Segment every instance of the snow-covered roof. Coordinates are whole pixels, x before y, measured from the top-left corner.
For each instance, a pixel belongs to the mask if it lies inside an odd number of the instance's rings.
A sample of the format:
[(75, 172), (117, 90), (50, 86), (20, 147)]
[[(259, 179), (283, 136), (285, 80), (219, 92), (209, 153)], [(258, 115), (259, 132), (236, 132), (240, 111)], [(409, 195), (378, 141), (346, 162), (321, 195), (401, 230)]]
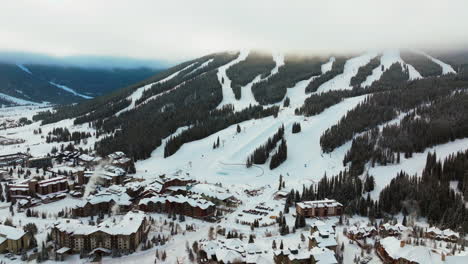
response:
[[(396, 259), (394, 260), (401, 258), (418, 263), (424, 263), (445, 264), (449, 263), (447, 258), (445, 262), (441, 261), (441, 256), (430, 249), (430, 248), (422, 246), (415, 246), (406, 244), (401, 248), (401, 241), (394, 237), (390, 236), (380, 240), (380, 243), (385, 250), (391, 258)], [(460, 259), (453, 259), (454, 263)]]
[(223, 239), (202, 241), (200, 244), (200, 248), (206, 252), (208, 258), (211, 259), (212, 256), (216, 256), (218, 261), (223, 261), (223, 263), (234, 263), (234, 260), (237, 260), (241, 262), (252, 263), (271, 263), (271, 258), (266, 259), (263, 255), (263, 252), (259, 245), (252, 243), (248, 243), (239, 239), (235, 238), (229, 239)]
[(55, 177), (50, 179), (39, 181), (38, 184), (41, 187), (45, 187), (51, 185), (63, 183), (67, 183), (67, 181), (66, 177), (59, 176), (61, 177)]
[(56, 228), (63, 232), (76, 235), (88, 235), (95, 232), (100, 231), (104, 232), (111, 235), (129, 235), (137, 232), (146, 217), (144, 213), (138, 211), (136, 212), (130, 212), (123, 216), (116, 216), (108, 218), (97, 226), (93, 226), (84, 224), (81, 221), (72, 219), (61, 219), (55, 223), (55, 228)]
[(17, 240), (24, 236), (25, 234), (25, 232), (23, 230), (9, 226), (5, 225), (0, 225), (0, 237), (4, 237), (4, 238), (13, 240)]
[(77, 157), (83, 161), (87, 162), (91, 162), (95, 160), (95, 157), (91, 156), (87, 154), (82, 154), (79, 156)]
[(338, 262), (333, 251), (330, 250), (325, 248), (313, 247), (310, 252), (311, 253), (318, 264), (337, 264)]
[(321, 233), (323, 232), (315, 231), (311, 236), (310, 234), (309, 239), (314, 239), (317, 241), (318, 247), (324, 248), (326, 247), (330, 247), (337, 246), (337, 243), (333, 233), (331, 234), (327, 232)]
[(195, 184), (190, 190), (190, 192), (199, 194), (214, 198), (215, 198), (222, 201), (230, 198), (234, 196), (231, 194), (225, 189), (221, 187), (210, 184)]
[(97, 175), (102, 178), (110, 179), (113, 177), (117, 177), (125, 175), (125, 170), (119, 167), (111, 165), (105, 165), (102, 169), (94, 170), (95, 171), (89, 170), (84, 172), (84, 176), (86, 177), (90, 177), (93, 175)]
[(314, 208), (333, 207), (342, 206), (342, 204), (333, 199), (327, 199), (327, 198), (323, 200), (307, 201), (297, 203), (298, 206), (302, 208)]
[(132, 198), (125, 192), (125, 188), (115, 185), (110, 186), (110, 187), (103, 190), (99, 192), (94, 195), (88, 197), (80, 203), (75, 206), (78, 207), (82, 207), (88, 203), (93, 204), (97, 204), (106, 202), (110, 202), (112, 201), (119, 205), (127, 206), (132, 204), (130, 200)]
[(187, 203), (192, 207), (197, 207), (202, 209), (206, 209), (214, 205), (213, 203), (204, 199), (200, 196), (196, 195), (182, 196), (184, 195), (178, 195), (172, 196), (163, 195), (159, 196), (155, 196), (147, 198), (141, 199), (139, 203), (139, 205), (143, 205), (142, 204), (146, 205), (151, 202), (153, 203), (162, 202), (160, 203), (165, 203), (166, 201), (174, 203), (181, 203), (179, 204)]

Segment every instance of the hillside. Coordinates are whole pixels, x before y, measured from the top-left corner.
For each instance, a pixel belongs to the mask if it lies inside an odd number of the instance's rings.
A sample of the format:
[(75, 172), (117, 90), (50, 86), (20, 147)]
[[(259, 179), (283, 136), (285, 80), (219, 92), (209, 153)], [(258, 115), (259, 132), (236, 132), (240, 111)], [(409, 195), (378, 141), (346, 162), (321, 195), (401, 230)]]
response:
[[(339, 198), (349, 206), (350, 213), (362, 213), (362, 207), (375, 207), (373, 202), (360, 200), (368, 195), (376, 201), (383, 199), (379, 195), (401, 170), (421, 175), (426, 165), (424, 157), (435, 151), (442, 160), (457, 152), (467, 149), (468, 79), (464, 72), (457, 72), (448, 64), (423, 52), (390, 50), (357, 54), (318, 56), (300, 56), (292, 54), (273, 54), (244, 51), (212, 54), (183, 63), (126, 88), (76, 105), (59, 107), (54, 111), (43, 111), (34, 116), (34, 120), (42, 122), (44, 128), (63, 122), (79, 127), (89, 127), (96, 131), (96, 139), (92, 147), (99, 156), (122, 150), (135, 160), (137, 172), (145, 177), (145, 172), (158, 174), (181, 169), (209, 182), (221, 182), (236, 186), (247, 182), (253, 186), (263, 186), (276, 181), (280, 174), (287, 179), (289, 188), (300, 189), (313, 183), (327, 184), (324, 174), (334, 181), (347, 181), (338, 188), (347, 188), (349, 196)], [(458, 172), (446, 178), (457, 183), (456, 191), (465, 194), (468, 190), (464, 174)], [(432, 209), (424, 212), (431, 216), (431, 221), (447, 221), (432, 213)], [(327, 189), (327, 193), (335, 195), (342, 189)], [(436, 185), (433, 189), (443, 192), (444, 185)], [(373, 184), (363, 192), (361, 184)]]
[[(0, 108), (0, 153), (6, 162), (10, 156), (21, 157), (20, 151), (31, 155), (30, 163), (51, 159), (51, 164), (33, 169), (16, 164), (5, 166), (4, 176), (16, 185), (5, 182), (0, 183), (1, 221), (19, 226), (36, 226), (38, 245), (57, 240), (48, 233), (57, 221), (79, 221), (94, 231), (98, 222), (121, 225), (122, 213), (135, 214), (137, 209), (149, 217), (148, 239), (132, 252), (115, 250), (102, 258), (104, 263), (115, 262), (120, 255), (123, 262), (174, 263), (186, 257), (196, 259), (201, 245), (217, 241), (235, 241), (235, 245), (259, 246), (265, 264), (276, 260), (278, 246), (297, 246), (309, 253), (310, 225), (330, 226), (337, 234), (324, 233), (325, 239), (340, 246), (330, 252), (330, 263), (355, 263), (356, 256), (362, 256), (371, 263), (382, 263), (378, 250), (371, 247), (375, 240), (392, 240), (396, 249), (401, 248), (399, 237), (412, 236), (416, 241), (405, 240), (407, 250), (417, 247), (437, 259), (455, 257), (465, 264), (467, 252), (464, 247), (468, 226), (468, 77), (465, 71), (458, 72), (443, 60), (419, 51), (399, 50), (374, 51), (357, 54), (302, 55), (242, 50), (211, 54), (182, 63), (129, 86), (76, 104), (56, 106), (34, 105)], [(31, 188), (23, 184), (33, 177), (46, 184), (57, 175), (59, 182), (72, 182), (74, 188), (59, 190), (60, 198), (39, 197), (30, 208), (22, 208), (28, 201), (9, 202), (18, 188)], [(331, 215), (306, 218), (297, 207), (314, 203), (341, 206), (342, 217)], [(428, 238), (425, 231), (438, 228), (441, 234), (456, 235), (450, 242)], [(379, 231), (365, 239), (350, 236), (354, 230), (375, 228)], [(86, 252), (76, 251), (65, 259), (69, 262), (87, 261)], [(221, 256), (228, 263), (235, 258), (243, 259), (236, 248)], [(427, 258), (418, 255), (411, 258), (418, 263), (426, 263)], [(202, 216), (195, 213), (215, 208), (216, 212)], [(174, 201), (176, 207), (157, 207)], [(399, 235), (387, 237), (394, 228)], [(88, 182), (79, 183), (84, 177), (90, 177)], [(38, 252), (47, 252), (42, 245)], [(85, 214), (87, 206), (94, 209)], [(73, 231), (78, 227), (66, 225)], [(183, 208), (175, 213), (172, 208)]]
[(159, 71), (147, 68), (125, 69), (112, 69), (86, 68), (66, 66), (61, 66), (34, 64), (20, 64), (0, 63), (0, 98), (3, 98), (4, 104), (35, 104), (44, 102), (48, 102), (52, 104), (68, 104), (90, 99), (110, 92), (134, 83), (155, 74)]

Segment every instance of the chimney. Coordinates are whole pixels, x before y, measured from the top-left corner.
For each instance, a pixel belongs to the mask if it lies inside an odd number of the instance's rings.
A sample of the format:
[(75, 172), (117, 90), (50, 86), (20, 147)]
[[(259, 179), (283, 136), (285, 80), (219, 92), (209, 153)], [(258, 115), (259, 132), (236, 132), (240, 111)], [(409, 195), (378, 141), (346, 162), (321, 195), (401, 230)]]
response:
[(402, 249), (405, 245), (405, 241), (403, 240), (401, 241), (400, 242), (400, 246)]

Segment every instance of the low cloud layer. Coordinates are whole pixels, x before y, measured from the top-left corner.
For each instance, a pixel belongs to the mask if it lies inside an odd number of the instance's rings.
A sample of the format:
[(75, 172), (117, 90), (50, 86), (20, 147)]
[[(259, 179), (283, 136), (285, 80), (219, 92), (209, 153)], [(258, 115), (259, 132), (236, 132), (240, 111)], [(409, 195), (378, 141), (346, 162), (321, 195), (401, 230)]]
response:
[(400, 0), (386, 1), (364, 0), (342, 1), (335, 0), (321, 1), (304, 0), (284, 1), (249, 1), (245, 0), (227, 1), (211, 0), (195, 1), (105, 0), (16, 0), (2, 2), (0, 21), (0, 50), (33, 52), (59, 56), (91, 55), (128, 57), (177, 61), (217, 51), (244, 48), (257, 48), (290, 51), (323, 52), (344, 52), (378, 48), (389, 48), (402, 47), (432, 49), (459, 48), (468, 43), (468, 0), (437, 1), (433, 0)]

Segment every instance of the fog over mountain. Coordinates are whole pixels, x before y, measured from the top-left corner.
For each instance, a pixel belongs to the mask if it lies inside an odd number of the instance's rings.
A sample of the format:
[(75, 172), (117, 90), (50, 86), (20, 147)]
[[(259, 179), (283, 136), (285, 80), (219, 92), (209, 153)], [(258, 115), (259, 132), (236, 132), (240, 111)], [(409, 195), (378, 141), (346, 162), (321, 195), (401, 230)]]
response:
[(468, 2), (463, 0), (452, 0), (449, 5), (442, 1), (433, 0), (395, 1), (376, 1), (366, 0), (344, 1), (285, 1), (276, 3), (269, 1), (233, 1), (226, 3), (212, 0), (204, 1), (140, 1), (136, 4), (129, 0), (103, 1), (84, 0), (80, 1), (62, 0), (26, 1), (26, 0), (2, 2), (2, 15), (0, 19), (0, 50), (37, 52), (61, 56), (88, 55), (127, 57), (163, 60), (179, 62), (214, 52), (242, 48), (261, 48), (315, 52), (346, 51), (360, 51), (375, 48), (434, 48), (439, 49), (461, 47), (468, 43), (468, 18), (466, 14)]

